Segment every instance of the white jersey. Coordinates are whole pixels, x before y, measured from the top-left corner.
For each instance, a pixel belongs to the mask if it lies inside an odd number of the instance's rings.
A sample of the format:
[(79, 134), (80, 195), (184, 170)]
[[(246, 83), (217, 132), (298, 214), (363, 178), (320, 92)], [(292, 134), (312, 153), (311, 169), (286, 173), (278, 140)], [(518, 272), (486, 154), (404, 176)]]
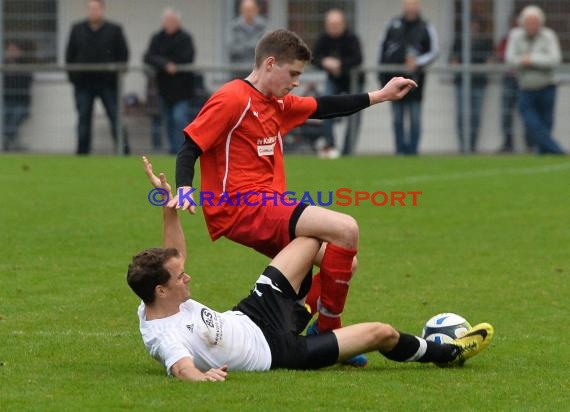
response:
[(165, 366), (168, 375), (173, 364), (185, 357), (190, 357), (198, 369), (204, 372), (210, 369), (228, 365), (229, 369), (249, 371), (262, 371), (270, 369), (272, 359), (269, 346), (261, 330), (249, 317), (238, 311), (217, 312), (193, 300), (189, 299), (180, 305), (180, 312), (166, 318), (151, 320), (146, 320), (145, 306), (142, 302), (138, 309), (138, 314), (140, 322), (140, 330), (145, 346), (152, 357)]

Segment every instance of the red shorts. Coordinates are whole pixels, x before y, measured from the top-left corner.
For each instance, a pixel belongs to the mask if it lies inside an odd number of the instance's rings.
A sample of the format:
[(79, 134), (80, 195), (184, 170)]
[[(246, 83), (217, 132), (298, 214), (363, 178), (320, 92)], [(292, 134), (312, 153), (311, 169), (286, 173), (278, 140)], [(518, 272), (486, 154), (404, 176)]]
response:
[(274, 204), (269, 202), (263, 205), (251, 206), (246, 205), (238, 207), (236, 222), (229, 231), (224, 236), (233, 241), (252, 248), (261, 253), (271, 258), (275, 256), (295, 238), (295, 230), (299, 217), (308, 205), (300, 203), (293, 205), (288, 205), (280, 203)]

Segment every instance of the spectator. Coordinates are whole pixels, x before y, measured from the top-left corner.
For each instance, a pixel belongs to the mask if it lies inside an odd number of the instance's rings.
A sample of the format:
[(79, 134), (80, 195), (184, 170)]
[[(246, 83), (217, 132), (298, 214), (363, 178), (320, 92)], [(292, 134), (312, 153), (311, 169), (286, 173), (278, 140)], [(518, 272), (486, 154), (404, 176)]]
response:
[(151, 121), (151, 140), (153, 151), (160, 151), (162, 148), (162, 117), (160, 105), (160, 99), (156, 80), (156, 76), (154, 72), (150, 70), (144, 72), (147, 76), (146, 95), (146, 109)]
[[(359, 38), (347, 28), (345, 13), (338, 9), (331, 9), (325, 14), (324, 32), (320, 34), (314, 47), (314, 54), (313, 63), (319, 68), (327, 71), (326, 95), (347, 94), (353, 94), (362, 92), (364, 76), (359, 73), (356, 86), (358, 90), (351, 90), (351, 70), (361, 65), (362, 61), (362, 56)], [(360, 112), (349, 117), (347, 126), (342, 154), (347, 155), (351, 154), (356, 143), (360, 121)], [(326, 119), (323, 124), (324, 128), (325, 146), (320, 152), (320, 156), (327, 158), (336, 158), (340, 155), (336, 147), (333, 132), (334, 119)]]
[[(456, 91), (456, 120), (460, 152), (464, 153), (468, 151), (475, 153), (477, 149), (477, 143), (481, 120), (482, 105), (487, 82), (487, 74), (483, 73), (473, 73), (471, 77), (470, 103), (471, 103), (469, 131), (469, 142), (464, 134), (463, 114), (465, 97), (463, 91), (463, 77), (461, 73), (456, 73), (454, 80)], [(471, 42), (471, 56), (470, 63), (477, 64), (490, 63), (492, 59), (493, 49), (492, 39), (483, 33), (483, 19), (479, 16), (473, 14), (470, 24), (470, 29), (472, 37)], [(454, 43), (451, 55), (451, 63), (455, 65), (463, 63), (463, 57), (462, 36), (457, 36)]]
[[(290, 143), (290, 148), (285, 145), (285, 153), (294, 151), (301, 153), (308, 148), (310, 153), (315, 152), (319, 152), (320, 149), (319, 144), (325, 136), (324, 125), (324, 120), (318, 119), (313, 119), (309, 118), (300, 126), (294, 129), (285, 137), (285, 141)], [(309, 81), (304, 83), (303, 88), (299, 93), (300, 96), (309, 96), (318, 97), (322, 95), (319, 91), (316, 81)]]
[[(519, 88), (516, 73), (512, 71), (504, 72), (502, 79), (501, 112), (501, 124), (503, 135), (503, 144), (497, 153), (511, 153), (515, 150), (513, 141), (514, 135), (514, 114), (518, 98)], [(508, 36), (508, 34), (500, 40), (496, 50), (496, 58), (499, 63), (505, 63), (505, 58)], [(527, 151), (532, 151), (532, 141), (528, 133), (525, 128), (524, 137)], [(511, 29), (517, 26), (517, 17), (513, 16), (511, 24)]]
[(556, 32), (544, 26), (545, 17), (541, 9), (536, 6), (527, 6), (522, 10), (519, 20), (520, 27), (515, 28), (510, 31), (507, 47), (506, 56), (507, 63), (516, 66), (518, 71), (519, 93), (519, 108), (527, 131), (536, 147), (539, 154), (551, 153), (556, 154), (563, 154), (564, 152), (552, 135), (556, 89), (553, 78), (553, 73), (555, 66), (561, 63), (561, 51)]
[(172, 154), (176, 154), (184, 141), (183, 130), (191, 120), (190, 109), (190, 102), (194, 94), (194, 74), (190, 72), (182, 72), (178, 70), (178, 65), (185, 64), (190, 64), (194, 62), (195, 52), (192, 36), (181, 27), (181, 13), (169, 8), (164, 11), (162, 18), (162, 29), (152, 36), (148, 49), (144, 57), (144, 62), (152, 66), (157, 72), (157, 83), (160, 101), (162, 116), (166, 123), (166, 128), (170, 146), (168, 151)]
[[(32, 79), (32, 74), (24, 72), (4, 72), (3, 78), (4, 130), (3, 150), (8, 151), (16, 151), (25, 150), (25, 148), (19, 141), (18, 136), (19, 128), (23, 122), (28, 117), (31, 100), (31, 95), (30, 91)], [(6, 43), (5, 52), (5, 64), (19, 64), (26, 63), (23, 48), (16, 42), (10, 41)]]
[[(435, 60), (438, 54), (438, 44), (436, 31), (432, 24), (421, 18), (421, 0), (403, 0), (403, 15), (393, 18), (388, 24), (383, 34), (380, 43), (379, 64), (400, 64), (406, 66), (406, 73), (387, 72), (379, 74), (379, 81), (384, 85), (392, 78), (401, 75), (415, 80), (418, 86), (400, 101), (392, 102), (393, 120), (397, 154), (412, 155), (417, 154), (421, 133), (421, 104), (425, 82), (424, 68)], [(409, 113), (410, 121), (410, 128), (407, 134), (404, 127), (404, 118), (407, 111)]]
[[(74, 24), (70, 34), (66, 52), (66, 63), (70, 64), (77, 63), (127, 63), (129, 55), (129, 51), (125, 37), (120, 26), (105, 19), (105, 0), (87, 0), (87, 19)], [(91, 149), (92, 121), (93, 109), (95, 98), (100, 97), (110, 122), (112, 138), (116, 146), (118, 141), (118, 82), (117, 73), (103, 72), (86, 72), (70, 71), (68, 75), (74, 87), (75, 102), (78, 113), (78, 139), (77, 154), (89, 154)], [(128, 144), (125, 140), (124, 152), (129, 153)]]
[[(265, 19), (259, 16), (259, 6), (256, 0), (241, 0), (239, 8), (239, 16), (231, 23), (226, 44), (227, 49), (229, 52), (229, 57), (230, 63), (238, 65), (251, 65), (251, 62), (255, 60), (255, 48), (258, 42), (266, 31), (266, 23)], [(237, 71), (232, 74), (233, 78), (244, 78), (249, 75), (251, 69), (243, 71)]]

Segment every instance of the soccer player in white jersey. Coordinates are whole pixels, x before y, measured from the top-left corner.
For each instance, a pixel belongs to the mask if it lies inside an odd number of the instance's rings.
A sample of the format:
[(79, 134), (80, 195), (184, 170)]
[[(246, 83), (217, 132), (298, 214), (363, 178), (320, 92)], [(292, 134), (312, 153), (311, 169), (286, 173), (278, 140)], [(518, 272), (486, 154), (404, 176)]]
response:
[[(331, 365), (360, 353), (378, 351), (387, 358), (396, 361), (433, 362), (440, 365), (458, 365), (486, 348), (493, 335), (493, 327), (487, 323), (478, 324), (452, 344), (439, 344), (399, 331), (387, 324), (376, 322), (356, 324), (317, 335), (300, 336), (311, 317), (303, 303), (310, 286), (310, 277), (307, 273), (321, 245), (317, 239), (305, 237), (297, 237), (276, 256), (258, 279), (252, 292), (230, 311), (218, 312), (190, 298), (188, 286), (191, 278), (185, 271), (186, 249), (185, 239), (175, 208), (167, 205), (163, 207), (163, 248), (148, 249), (134, 256), (128, 269), (127, 280), (130, 287), (142, 300), (138, 312), (143, 341), (150, 354), (166, 368), (167, 373), (181, 379), (196, 381), (224, 381), (229, 370), (262, 371), (279, 368), (298, 369), (315, 369)], [(156, 177), (147, 158), (143, 158), (146, 172), (153, 186), (171, 192), (164, 174)]]

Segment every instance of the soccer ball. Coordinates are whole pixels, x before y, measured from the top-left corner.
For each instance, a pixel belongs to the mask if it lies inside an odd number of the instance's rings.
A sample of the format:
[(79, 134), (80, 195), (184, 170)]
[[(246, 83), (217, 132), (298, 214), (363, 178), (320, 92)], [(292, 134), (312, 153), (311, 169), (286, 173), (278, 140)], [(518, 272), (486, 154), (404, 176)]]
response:
[(423, 329), (422, 334), (422, 338), (439, 344), (446, 343), (452, 343), (454, 339), (458, 338), (465, 334), (471, 327), (470, 323), (466, 319), (459, 315), (452, 313), (441, 313), (430, 318)]

